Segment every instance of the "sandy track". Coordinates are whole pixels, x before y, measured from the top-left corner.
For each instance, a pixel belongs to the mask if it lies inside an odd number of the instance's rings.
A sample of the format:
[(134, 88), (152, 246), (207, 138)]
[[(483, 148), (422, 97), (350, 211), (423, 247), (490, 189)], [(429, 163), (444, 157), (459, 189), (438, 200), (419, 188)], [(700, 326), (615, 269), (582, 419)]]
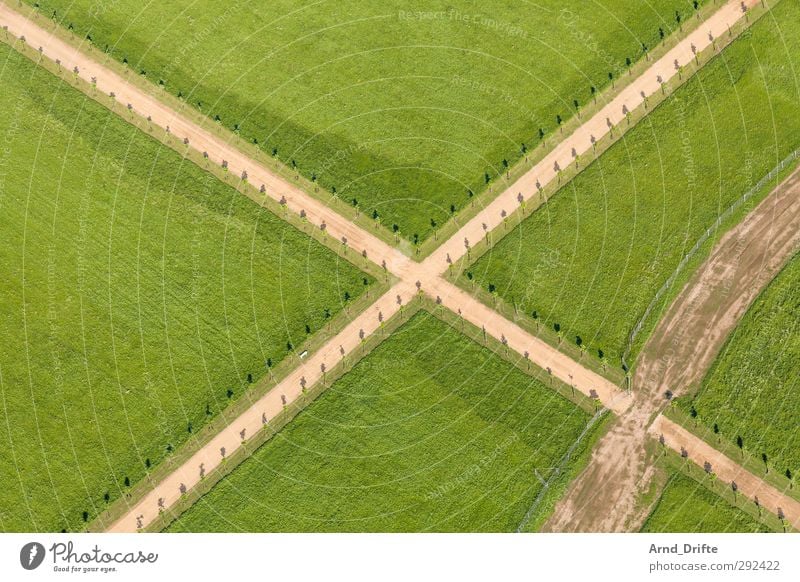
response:
[(610, 131), (609, 122), (614, 128), (626, 119), (625, 111), (634, 111), (650, 96), (661, 90), (659, 79), (665, 83), (680, 73), (674, 63), (684, 67), (694, 59), (693, 46), (698, 53), (712, 44), (712, 40), (727, 34), (729, 27), (745, 16), (741, 6), (755, 6), (759, 0), (731, 0), (723, 6), (664, 56), (656, 61), (641, 75), (633, 80), (610, 102), (571, 134), (530, 170), (490, 203), (478, 214), (433, 252), (426, 260), (446, 270), (448, 254), (454, 263), (466, 253), (465, 239), (473, 245), (485, 237), (483, 223), (494, 229), (503, 222), (503, 212), (509, 215), (520, 205), (519, 194), (527, 201), (533, 198), (538, 194), (537, 182), (542, 188), (557, 178), (556, 166), (563, 169), (575, 163), (573, 151), (582, 158), (592, 150), (592, 138), (599, 140)]
[(236, 175), (246, 172), (250, 183), (264, 187), (266, 196), (285, 203), (289, 210), (296, 213), (304, 212), (308, 221), (316, 225), (326, 224), (327, 233), (378, 264), (382, 264), (401, 281), (358, 316), (340, 333), (249, 409), (225, 428), (183, 465), (158, 484), (111, 527), (110, 531), (135, 531), (156, 519), (160, 507), (168, 508), (180, 497), (182, 488), (189, 489), (199, 481), (201, 465), (206, 474), (221, 462), (223, 449), (228, 456), (247, 438), (282, 409), (284, 404), (293, 402), (301, 393), (301, 378), (309, 387), (323, 376), (322, 365), (330, 369), (345, 355), (358, 349), (363, 331), (364, 338), (378, 329), (378, 313), (388, 320), (399, 308), (398, 297), (406, 304), (416, 291), (415, 283), (419, 282), (423, 291), (477, 326), (484, 326), (487, 332), (519, 353), (528, 352), (531, 361), (587, 395), (596, 395), (606, 407), (621, 414), (630, 404), (631, 398), (620, 394), (614, 385), (525, 331), (440, 277), (448, 267), (447, 256), (454, 262), (466, 252), (465, 240), (477, 242), (483, 235), (482, 222), (497, 228), (502, 210), (512, 211), (518, 203), (517, 192), (528, 198), (535, 194), (537, 182), (543, 187), (556, 177), (554, 163), (564, 167), (573, 162), (572, 151), (582, 154), (590, 148), (592, 136), (598, 139), (608, 131), (607, 119), (615, 126), (624, 119), (623, 107), (632, 111), (647, 97), (660, 90), (659, 77), (665, 82), (678, 73), (673, 63), (686, 64), (693, 58), (692, 45), (699, 51), (710, 44), (709, 36), (718, 37), (742, 16), (740, 2), (732, 0), (643, 74), (634, 80), (602, 110), (574, 132), (548, 156), (496, 199), (423, 262), (418, 264), (394, 248), (361, 229), (325, 205), (249, 158), (223, 139), (213, 135), (62, 40), (0, 3), (0, 24), (51, 59), (96, 86), (98, 91), (113, 95), (118, 102), (130, 106), (135, 114), (150, 118), (152, 123), (166, 129), (178, 140), (188, 139), (189, 146), (208, 155), (210, 161), (219, 164), (226, 160), (230, 172)]
[[(773, 191), (739, 224), (723, 236), (709, 257), (693, 276), (663, 317), (641, 354), (634, 383), (638, 387), (632, 405), (617, 421), (596, 447), (589, 465), (573, 484), (546, 526), (548, 531), (625, 531), (638, 528), (646, 516), (637, 505), (637, 497), (651, 476), (644, 447), (649, 427), (656, 415), (666, 404), (664, 393), (669, 390), (677, 394), (700, 383), (731, 332), (758, 294), (779, 271), (800, 246), (800, 169)], [(697, 452), (692, 458), (710, 457), (709, 447), (698, 438), (672, 430), (676, 443), (692, 443), (686, 447)], [(721, 478), (724, 468), (726, 477), (735, 474), (719, 453), (715, 453)], [(785, 511), (791, 502), (783, 501)]]
[(688, 455), (688, 459), (701, 466), (708, 462), (717, 479), (728, 484), (735, 482), (739, 493), (753, 500), (757, 497), (761, 506), (775, 515), (782, 511), (787, 521), (795, 528), (800, 529), (800, 502), (783, 494), (772, 486), (765, 483), (761, 478), (746, 470), (737, 463), (694, 435), (684, 428), (663, 416), (659, 416), (650, 428), (650, 435), (655, 438), (663, 435), (667, 446), (679, 452), (684, 449)]
[(358, 316), (344, 329), (322, 348), (310, 356), (296, 369), (245, 412), (227, 426), (180, 467), (160, 482), (143, 498), (132, 507), (127, 514), (113, 524), (108, 531), (115, 532), (131, 532), (150, 523), (158, 516), (159, 507), (169, 508), (180, 498), (183, 488), (190, 489), (200, 481), (201, 469), (207, 474), (221, 464), (224, 455), (229, 456), (241, 445), (242, 441), (260, 431), (264, 424), (283, 411), (284, 403), (291, 404), (302, 395), (303, 386), (310, 387), (323, 378), (323, 364), (326, 372), (342, 361), (343, 355), (355, 352), (361, 344), (361, 331), (366, 336), (375, 332), (380, 326), (378, 314), (382, 313), (387, 319), (399, 311), (398, 295), (406, 305), (416, 291), (413, 285), (406, 283), (399, 283)]
[(618, 414), (627, 409), (631, 402), (631, 397), (608, 380), (578, 363), (510, 321), (457, 287), (440, 279), (433, 283), (432, 292), (442, 299), (442, 305), (455, 312), (461, 314), (464, 319), (479, 328), (483, 327), (489, 335), (502, 342), (518, 354), (536, 354), (535, 361), (537, 365), (565, 383), (574, 386), (586, 396), (599, 399), (605, 407)]

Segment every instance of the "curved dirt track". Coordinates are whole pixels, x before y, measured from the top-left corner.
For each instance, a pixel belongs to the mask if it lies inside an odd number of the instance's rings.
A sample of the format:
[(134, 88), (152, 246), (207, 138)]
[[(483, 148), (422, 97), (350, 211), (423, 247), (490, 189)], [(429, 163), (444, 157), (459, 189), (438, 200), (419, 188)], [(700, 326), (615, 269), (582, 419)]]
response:
[[(572, 485), (546, 526), (546, 531), (637, 531), (646, 516), (637, 502), (638, 494), (646, 488), (652, 474), (647, 462), (645, 443), (650, 425), (665, 405), (665, 394), (668, 389), (677, 394), (699, 385), (730, 333), (759, 293), (800, 247), (800, 169), (796, 171), (768, 195), (743, 221), (723, 236), (709, 257), (692, 277), (662, 319), (641, 354), (633, 383), (637, 388), (632, 406), (620, 416), (610, 431), (599, 442), (586, 469)], [(696, 451), (694, 459), (710, 455), (707, 445), (695, 437), (673, 429), (668, 444), (693, 442), (691, 449)], [(724, 464), (723, 455), (717, 453), (714, 459), (709, 458), (719, 476)], [(766, 491), (768, 487), (762, 483), (750, 489)], [(745, 476), (737, 470), (738, 479), (744, 483)], [(669, 421), (658, 419), (659, 423), (669, 426)]]

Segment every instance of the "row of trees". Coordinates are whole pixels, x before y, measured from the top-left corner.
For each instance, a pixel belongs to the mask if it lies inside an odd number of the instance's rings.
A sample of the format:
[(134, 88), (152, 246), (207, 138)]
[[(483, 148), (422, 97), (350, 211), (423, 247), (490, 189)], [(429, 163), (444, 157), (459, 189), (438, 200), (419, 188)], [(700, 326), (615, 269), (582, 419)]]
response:
[[(580, 335), (576, 335), (574, 341), (575, 345), (580, 351), (580, 359), (589, 351), (589, 347), (584, 341)], [(551, 325), (556, 335), (559, 347), (561, 346), (565, 337), (565, 334), (560, 323), (555, 322)], [(607, 368), (609, 362), (603, 350), (598, 348), (597, 351), (597, 357), (600, 361), (603, 371)], [(542, 322), (539, 314), (537, 310), (532, 310), (530, 316), (536, 326), (537, 331), (541, 331), (541, 326)], [(490, 282), (487, 286), (488, 292), (496, 304), (498, 300), (498, 294), (496, 285)], [(474, 281), (474, 275), (471, 271), (467, 271), (466, 276), (469, 281)], [(516, 311), (516, 303), (515, 305), (515, 313)]]
[[(767, 452), (760, 452), (760, 459), (764, 467), (765, 474), (769, 474), (771, 467), (770, 458)], [(793, 488), (796, 472), (790, 468), (786, 468), (782, 474), (789, 480), (790, 488)], [(735, 438), (735, 442), (743, 458), (745, 454), (744, 447), (744, 438), (738, 433)], [(690, 405), (689, 416), (694, 420), (696, 425), (700, 420), (700, 416), (694, 405)], [(714, 422), (712, 426), (712, 430), (719, 443), (721, 439), (721, 429), (718, 423)]]

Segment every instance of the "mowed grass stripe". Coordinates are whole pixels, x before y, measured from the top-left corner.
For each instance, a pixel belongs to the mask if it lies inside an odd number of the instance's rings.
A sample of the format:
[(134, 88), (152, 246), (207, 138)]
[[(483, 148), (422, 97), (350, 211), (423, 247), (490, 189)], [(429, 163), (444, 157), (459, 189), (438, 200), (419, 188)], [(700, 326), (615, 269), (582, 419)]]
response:
[(0, 44), (0, 135), (4, 139), (0, 159), (0, 266), (0, 343), (0, 387), (3, 405), (0, 433), (0, 526), (4, 530), (76, 530), (125, 490), (245, 391), (250, 382), (264, 375), (268, 357), (276, 364), (287, 356), (287, 343), (298, 345), (327, 322), (326, 309), (333, 315), (343, 308), (345, 292), (354, 299), (363, 292), (365, 275), (321, 245), (286, 224), (12, 50)]
[[(425, 311), (420, 311), (343, 376), (286, 427), (185, 512), (169, 529), (179, 531), (514, 531), (543, 487), (534, 470), (545, 480), (553, 476), (554, 468), (590, 420), (589, 414)], [(532, 522), (539, 525), (565, 485), (553, 482)], [(577, 453), (562, 473), (571, 475), (582, 456)], [(600, 422), (586, 436), (587, 448), (598, 437)]]
[(133, 75), (141, 73), (229, 129), (293, 167), (351, 204), (355, 199), (366, 215), (377, 213), (386, 227), (397, 225), (403, 237), (424, 239), (469, 201), (468, 190), (478, 193), (486, 188), (485, 173), (493, 181), (524, 154), (540, 145), (539, 128), (554, 140), (560, 123), (566, 122), (596, 94), (626, 75), (629, 64), (642, 58), (644, 45), (651, 49), (678, 27), (676, 10), (685, 25), (695, 12), (692, 0), (667, 0), (633, 3), (623, 0), (543, 0), (524, 5), (508, 0), (483, 5), (462, 0), (418, 2), (334, 0), (320, 2), (274, 1), (267, 5), (206, 0), (141, 4), (124, 0), (101, 6), (93, 0), (36, 0), (41, 13), (56, 20), (128, 64)]
[[(706, 229), (732, 204), (791, 152), (800, 147), (800, 100), (796, 72), (800, 63), (800, 1), (784, 0), (622, 139), (468, 269), (474, 283), (492, 291), (530, 318), (534, 314), (552, 328), (558, 327), (567, 342), (581, 342), (616, 363), (624, 351), (630, 332), (655, 294)], [(713, 236), (656, 308), (633, 344), (629, 362), (633, 362), (660, 314), (713, 243)], [(721, 231), (739, 219), (769, 191), (768, 186), (724, 223)]]
[(762, 460), (762, 469), (777, 472), (795, 483), (800, 469), (800, 432), (798, 428), (798, 411), (800, 407), (800, 256), (796, 256), (762, 293), (745, 315), (730, 338), (696, 396), (678, 399), (680, 408), (723, 439), (742, 448), (752, 456)]

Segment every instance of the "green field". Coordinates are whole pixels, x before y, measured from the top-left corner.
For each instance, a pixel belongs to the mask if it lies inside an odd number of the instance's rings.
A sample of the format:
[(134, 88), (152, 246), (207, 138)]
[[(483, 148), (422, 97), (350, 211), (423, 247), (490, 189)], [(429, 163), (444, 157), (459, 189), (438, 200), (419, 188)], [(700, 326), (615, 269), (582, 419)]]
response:
[[(169, 529), (175, 531), (515, 531), (543, 488), (534, 471), (547, 480), (587, 425), (591, 415), (425, 311), (420, 311), (343, 376), (281, 431), (190, 508)], [(579, 459), (595, 440), (602, 422), (591, 427), (535, 509), (530, 525), (537, 528), (565, 486)]]
[(696, 396), (678, 399), (680, 407), (691, 415), (695, 411), (697, 420), (734, 445), (741, 437), (741, 446), (755, 457), (762, 459), (765, 454), (770, 469), (795, 480), (800, 469), (800, 435), (798, 417), (800, 406), (800, 256), (796, 256), (764, 291), (745, 315), (725, 346)]
[[(800, 66), (800, 1), (784, 0), (623, 138), (469, 268), (468, 273), (484, 290), (492, 288), (502, 301), (515, 304), (522, 314), (535, 315), (552, 328), (559, 327), (567, 342), (577, 342), (578, 337), (595, 352), (601, 349), (610, 360), (618, 363), (630, 333), (656, 293), (702, 234), (731, 203), (742, 196), (788, 154), (800, 146), (800, 96), (796, 72)], [(663, 298), (635, 342), (629, 362), (633, 361), (662, 309), (679, 290), (691, 269), (687, 269)], [(729, 227), (747, 210), (747, 204), (722, 226)], [(769, 187), (750, 200), (754, 205)], [(708, 244), (690, 267), (707, 252)]]
[(213, 0), (146, 3), (124, 0), (104, 4), (93, 0), (27, 0), (56, 19), (130, 67), (215, 119), (270, 154), (277, 148), (277, 157), (349, 202), (355, 200), (370, 217), (375, 211), (387, 228), (397, 224), (403, 237), (423, 239), (449, 218), (452, 205), (457, 211), (468, 203), (468, 189), (478, 193), (486, 187), (485, 174), (494, 179), (522, 156), (523, 143), (530, 150), (539, 144), (539, 128), (549, 135), (557, 131), (557, 115), (564, 121), (591, 100), (591, 86), (600, 91), (627, 72), (626, 58), (635, 63), (642, 55), (642, 44), (652, 48), (660, 41), (659, 27), (668, 35), (676, 27), (675, 11), (686, 21), (695, 12), (691, 0), (661, 0), (632, 3), (626, 0), (541, 0), (529, 5), (503, 0), (484, 5), (464, 0), (399, 2), (395, 0), (299, 2), (295, 0), (276, 0), (267, 4)]
[(345, 291), (356, 299), (364, 290), (364, 274), (335, 254), (250, 201), (15, 52), (0, 43), (0, 233), (0, 298), (0, 399), (0, 530), (77, 530), (106, 506), (105, 495), (114, 500), (166, 456), (245, 391), (250, 373), (254, 381), (264, 375), (267, 357), (277, 363), (287, 356), (287, 342), (298, 344), (326, 323), (325, 308), (333, 315), (342, 308)]
[(770, 532), (769, 528), (742, 510), (736, 507), (693, 479), (679, 472), (673, 472), (660, 497), (642, 528), (641, 532), (664, 533), (741, 533)]

